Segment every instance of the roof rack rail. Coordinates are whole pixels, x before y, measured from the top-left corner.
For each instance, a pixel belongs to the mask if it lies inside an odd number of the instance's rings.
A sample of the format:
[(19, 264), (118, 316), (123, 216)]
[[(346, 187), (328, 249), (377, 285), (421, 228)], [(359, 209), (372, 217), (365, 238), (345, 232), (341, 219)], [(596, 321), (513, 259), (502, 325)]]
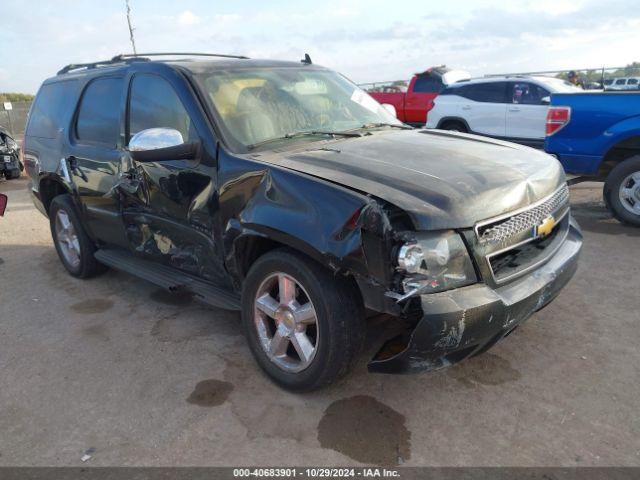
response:
[(207, 53), (183, 52), (154, 52), (152, 53), (126, 54), (121, 54), (116, 56), (111, 60), (117, 60), (121, 61), (130, 58), (142, 57), (159, 56), (195, 56), (218, 57), (225, 58), (246, 59), (250, 58), (246, 56), (225, 54)]
[(132, 63), (138, 61), (149, 61), (149, 59), (144, 57), (124, 58), (120, 58), (117, 56), (109, 60), (99, 61), (87, 63), (83, 63), (71, 64), (67, 65), (57, 72), (57, 75), (61, 75), (75, 70), (84, 69), (92, 69), (104, 66), (114, 65), (120, 63)]
[(243, 59), (248, 59), (249, 57), (243, 56), (222, 54), (204, 53), (183, 53), (171, 52), (169, 53), (155, 52), (153, 53), (127, 54), (120, 54), (115, 56), (109, 60), (99, 61), (87, 63), (69, 64), (57, 72), (57, 75), (61, 75), (75, 70), (84, 69), (90, 69), (122, 63), (130, 63), (138, 61), (151, 61), (146, 57), (157, 56), (196, 56), (217, 57)]

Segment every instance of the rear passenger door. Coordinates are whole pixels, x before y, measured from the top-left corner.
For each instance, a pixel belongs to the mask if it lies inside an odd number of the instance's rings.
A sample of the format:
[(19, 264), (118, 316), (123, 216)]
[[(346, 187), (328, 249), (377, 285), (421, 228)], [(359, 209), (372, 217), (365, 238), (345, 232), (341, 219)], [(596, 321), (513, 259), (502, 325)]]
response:
[(465, 119), (471, 131), (475, 133), (498, 137), (505, 137), (506, 95), (507, 82), (487, 82), (485, 83), (476, 83), (463, 86), (458, 89), (459, 95), (464, 98), (460, 105), (460, 116)]
[(123, 132), (124, 78), (120, 76), (101, 76), (88, 81), (84, 87), (73, 119), (69, 154), (66, 157), (67, 166), (80, 199), (85, 225), (91, 235), (105, 243), (123, 246), (127, 245), (122, 220), (116, 186), (120, 178), (123, 149), (121, 132)]
[(506, 121), (506, 136), (513, 139), (543, 140), (545, 136), (545, 130), (546, 116), (548, 109), (548, 104), (543, 103), (543, 99), (550, 96), (550, 92), (542, 87), (536, 84), (528, 82), (511, 82), (510, 84), (508, 97), (510, 101), (507, 108)]

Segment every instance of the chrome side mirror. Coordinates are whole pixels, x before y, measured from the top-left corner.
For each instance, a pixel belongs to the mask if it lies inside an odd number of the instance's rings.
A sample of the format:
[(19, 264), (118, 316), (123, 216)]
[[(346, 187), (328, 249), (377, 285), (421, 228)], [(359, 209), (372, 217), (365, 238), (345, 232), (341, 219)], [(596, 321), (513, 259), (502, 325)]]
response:
[(151, 162), (160, 161), (194, 159), (198, 150), (199, 142), (191, 142), (185, 143), (181, 133), (177, 130), (170, 128), (151, 128), (139, 132), (134, 135), (129, 142), (129, 150), (133, 159), (140, 162)]

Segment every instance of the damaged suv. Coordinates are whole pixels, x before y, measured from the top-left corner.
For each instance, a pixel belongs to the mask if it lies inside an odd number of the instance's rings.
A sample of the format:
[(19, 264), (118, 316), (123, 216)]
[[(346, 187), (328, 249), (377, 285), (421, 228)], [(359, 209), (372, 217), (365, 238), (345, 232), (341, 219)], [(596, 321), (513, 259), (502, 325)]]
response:
[(569, 195), (561, 165), (547, 154), (509, 143), (454, 132), (413, 130), (396, 120), (387, 110), (340, 74), (312, 64), (308, 57), (301, 63), (257, 60), (210, 55), (198, 60), (142, 54), (88, 64), (67, 66), (41, 86), (27, 124), (24, 155), (35, 205), (50, 219), (53, 241), (61, 261), (71, 275), (82, 278), (94, 276), (107, 266), (133, 274), (172, 291), (187, 291), (208, 304), (240, 311), (250, 349), (261, 368), (282, 387), (299, 392), (325, 386), (346, 372), (362, 347), (368, 314), (386, 313), (393, 334), (369, 363), (369, 371), (394, 373), (437, 369), (485, 351), (553, 299), (574, 274), (582, 242), (580, 230), (569, 213)]

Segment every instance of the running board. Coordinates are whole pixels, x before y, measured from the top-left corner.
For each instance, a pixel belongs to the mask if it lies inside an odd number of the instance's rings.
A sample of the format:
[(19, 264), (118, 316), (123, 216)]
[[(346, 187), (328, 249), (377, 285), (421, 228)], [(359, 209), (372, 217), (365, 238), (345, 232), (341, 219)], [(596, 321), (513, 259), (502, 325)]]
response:
[(198, 278), (168, 266), (141, 259), (126, 251), (113, 249), (100, 249), (95, 252), (94, 256), (101, 263), (113, 268), (141, 278), (171, 291), (185, 290), (193, 293), (199, 300), (212, 306), (228, 310), (240, 310), (240, 296), (216, 287)]

